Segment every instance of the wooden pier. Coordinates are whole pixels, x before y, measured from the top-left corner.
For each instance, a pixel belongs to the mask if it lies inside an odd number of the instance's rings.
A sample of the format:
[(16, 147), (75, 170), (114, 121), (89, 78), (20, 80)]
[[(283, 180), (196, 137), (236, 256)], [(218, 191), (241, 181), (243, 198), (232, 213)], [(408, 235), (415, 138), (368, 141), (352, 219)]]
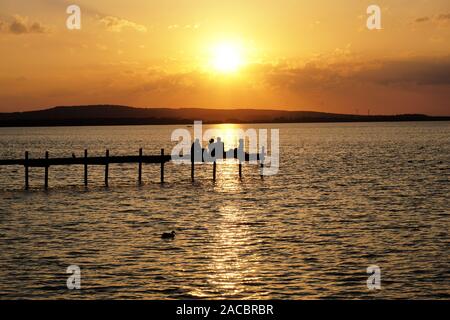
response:
[[(160, 164), (160, 182), (164, 184), (164, 166), (166, 162), (172, 161), (171, 155), (165, 155), (164, 148), (159, 155), (144, 155), (141, 147), (137, 155), (123, 156), (110, 156), (109, 150), (106, 150), (104, 157), (97, 156), (93, 157), (88, 157), (88, 150), (84, 150), (84, 157), (58, 158), (51, 158), (47, 150), (43, 158), (30, 159), (28, 150), (26, 151), (23, 159), (10, 159), (0, 160), (0, 166), (24, 166), (24, 180), (25, 189), (29, 190), (29, 168), (44, 168), (44, 188), (47, 190), (49, 186), (49, 167), (54, 166), (84, 165), (84, 186), (88, 187), (88, 167), (94, 165), (104, 166), (104, 183), (107, 188), (109, 185), (109, 164), (138, 164), (138, 183), (142, 185), (142, 164)], [(245, 161), (252, 159), (259, 161), (261, 168), (260, 176), (263, 178), (262, 172), (264, 165), (264, 148), (261, 154), (250, 155), (245, 152)], [(192, 157), (191, 162), (191, 181), (195, 180), (195, 163)], [(213, 161), (213, 181), (216, 181), (217, 162)], [(239, 178), (242, 178), (242, 161), (239, 161)], [(226, 159), (226, 153), (222, 159)], [(232, 158), (236, 159), (236, 155)], [(189, 154), (187, 157), (190, 158)]]

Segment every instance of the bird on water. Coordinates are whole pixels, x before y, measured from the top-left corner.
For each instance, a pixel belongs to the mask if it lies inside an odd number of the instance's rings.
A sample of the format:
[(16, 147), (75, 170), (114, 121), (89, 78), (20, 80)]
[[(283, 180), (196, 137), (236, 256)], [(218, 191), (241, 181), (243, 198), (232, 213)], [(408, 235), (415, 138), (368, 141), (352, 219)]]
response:
[(169, 233), (163, 233), (161, 236), (162, 239), (174, 239), (175, 237), (175, 233), (176, 235), (175, 231), (173, 231)]

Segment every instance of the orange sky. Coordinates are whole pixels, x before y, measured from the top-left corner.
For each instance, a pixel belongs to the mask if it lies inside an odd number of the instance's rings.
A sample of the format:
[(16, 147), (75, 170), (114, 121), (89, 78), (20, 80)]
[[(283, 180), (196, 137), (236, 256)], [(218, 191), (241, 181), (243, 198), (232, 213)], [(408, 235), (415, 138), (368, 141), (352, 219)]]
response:
[[(261, 108), (367, 114), (369, 108), (371, 114), (421, 113), (450, 116), (450, 4), (449, 0), (381, 1), (350, 0), (343, 2), (328, 0), (307, 1), (295, 0), (229, 0), (225, 1), (207, 0), (98, 0), (69, 2), (62, 0), (2, 0), (0, 4), (0, 112), (33, 110), (58, 105), (101, 104), (119, 104), (142, 107)], [(375, 3), (382, 8), (382, 31), (366, 29), (367, 7)], [(82, 30), (67, 30), (66, 25), (68, 4), (78, 4), (82, 11)], [(239, 61), (233, 70), (224, 70), (216, 63), (222, 54), (216, 50), (225, 44)]]

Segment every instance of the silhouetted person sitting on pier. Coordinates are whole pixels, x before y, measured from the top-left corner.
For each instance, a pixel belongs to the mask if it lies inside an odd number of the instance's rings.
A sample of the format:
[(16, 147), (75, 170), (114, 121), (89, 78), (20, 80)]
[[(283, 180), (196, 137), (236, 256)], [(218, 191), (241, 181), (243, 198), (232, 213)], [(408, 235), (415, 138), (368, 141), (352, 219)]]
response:
[(239, 144), (238, 148), (229, 149), (226, 153), (226, 158), (230, 158), (239, 159), (239, 162), (245, 162), (244, 142), (244, 139), (239, 139)]
[(215, 157), (215, 145), (214, 140), (212, 137), (209, 141), (208, 147), (207, 150), (209, 157)]
[[(224, 152), (224, 144), (219, 136), (216, 143), (213, 138), (209, 140), (209, 144), (207, 148), (203, 154), (204, 158), (204, 162), (216, 162), (216, 160), (221, 160), (225, 158), (226, 158), (226, 156)], [(231, 156), (233, 152), (231, 149)]]
[(218, 159), (223, 159), (224, 157), (224, 144), (221, 139), (222, 138), (218, 137), (216, 142), (214, 142), (214, 139), (210, 139), (208, 147), (207, 161), (205, 162), (214, 162)]
[(199, 140), (200, 139), (196, 139), (194, 143), (192, 144), (191, 149), (191, 162), (202, 162), (203, 160), (202, 154), (203, 152), (202, 147)]
[(239, 144), (238, 148), (236, 148), (235, 158), (239, 159), (240, 162), (245, 162), (244, 144), (244, 139), (239, 139)]
[(75, 159), (76, 157), (75, 153), (72, 153), (72, 158)]
[(219, 136), (215, 145), (215, 150), (217, 150), (217, 152), (216, 154), (218, 159), (223, 159), (224, 157), (224, 144)]

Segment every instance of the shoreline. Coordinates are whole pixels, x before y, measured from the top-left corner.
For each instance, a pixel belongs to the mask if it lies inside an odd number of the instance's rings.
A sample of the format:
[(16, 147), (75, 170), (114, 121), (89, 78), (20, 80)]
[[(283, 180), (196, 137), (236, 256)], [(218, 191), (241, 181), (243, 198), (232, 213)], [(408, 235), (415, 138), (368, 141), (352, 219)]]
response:
[[(150, 121), (147, 119), (109, 119), (75, 120), (76, 119), (54, 121), (10, 121), (13, 123), (0, 123), (0, 128), (22, 128), (45, 127), (77, 127), (100, 126), (138, 126), (155, 125), (159, 126), (170, 125), (192, 125), (196, 120), (172, 120)], [(450, 116), (428, 116), (425, 118), (398, 118), (387, 116), (387, 120), (383, 117), (372, 119), (307, 119), (299, 121), (294, 120), (290, 121), (285, 120), (281, 121), (208, 121), (203, 121), (203, 124), (208, 125), (233, 124), (284, 124), (337, 123), (394, 123), (399, 122), (403, 123), (408, 122), (443, 122), (450, 121)]]

